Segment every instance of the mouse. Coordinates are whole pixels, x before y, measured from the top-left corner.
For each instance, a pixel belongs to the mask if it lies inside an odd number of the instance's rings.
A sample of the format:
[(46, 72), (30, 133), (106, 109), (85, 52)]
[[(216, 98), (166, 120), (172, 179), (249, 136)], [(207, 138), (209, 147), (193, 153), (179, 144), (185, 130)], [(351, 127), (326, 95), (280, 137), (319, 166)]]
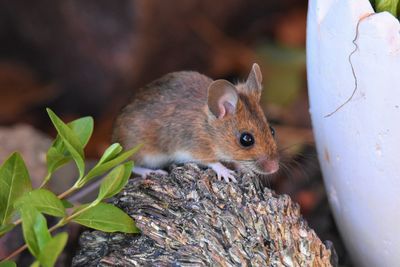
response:
[[(265, 175), (275, 173), (279, 168), (279, 158), (274, 129), (270, 125), (260, 104), (262, 89), (262, 74), (258, 64), (254, 63), (246, 80), (235, 84), (223, 79), (214, 80), (204, 75), (194, 71), (180, 71), (167, 74), (143, 87), (121, 111), (115, 120), (112, 136), (112, 140), (121, 144), (124, 149), (129, 149), (136, 146), (141, 145), (140, 149), (132, 156), (135, 166), (132, 171), (136, 174), (145, 177), (151, 173), (167, 174), (163, 169), (171, 164), (181, 164), (191, 162), (210, 168), (215, 171), (217, 178), (229, 182), (237, 182), (235, 175), (235, 170), (242, 170)], [(226, 164), (234, 165), (234, 169), (226, 167)]]

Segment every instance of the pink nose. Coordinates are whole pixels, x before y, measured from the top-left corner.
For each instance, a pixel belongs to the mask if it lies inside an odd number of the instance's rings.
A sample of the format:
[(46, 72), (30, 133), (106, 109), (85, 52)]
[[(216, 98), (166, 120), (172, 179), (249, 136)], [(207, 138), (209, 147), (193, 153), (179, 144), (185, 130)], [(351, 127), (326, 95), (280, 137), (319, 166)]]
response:
[(265, 173), (270, 174), (275, 173), (279, 168), (279, 160), (275, 159), (272, 160), (264, 158), (262, 160), (261, 158), (258, 162), (260, 166)]

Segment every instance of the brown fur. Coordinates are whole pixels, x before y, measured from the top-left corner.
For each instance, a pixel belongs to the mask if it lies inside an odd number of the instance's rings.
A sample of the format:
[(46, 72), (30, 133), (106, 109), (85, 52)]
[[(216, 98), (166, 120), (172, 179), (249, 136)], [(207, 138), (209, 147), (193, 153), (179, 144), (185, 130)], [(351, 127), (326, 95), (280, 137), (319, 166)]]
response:
[[(216, 118), (210, 111), (207, 105), (207, 89), (212, 82), (210, 78), (196, 72), (185, 72), (169, 73), (146, 86), (122, 111), (116, 121), (113, 134), (113, 141), (121, 143), (125, 149), (133, 147), (139, 144), (143, 144), (142, 148), (134, 155), (133, 160), (140, 166), (161, 168), (165, 166), (147, 166), (143, 157), (161, 154), (170, 155), (178, 151), (186, 151), (190, 153), (196, 162), (206, 164), (219, 161), (236, 162), (254, 162), (261, 158), (276, 160), (278, 156), (277, 146), (271, 134), (268, 123), (259, 104), (261, 88), (248, 88), (248, 83), (236, 85), (239, 97), (235, 114), (227, 116), (221, 119)], [(243, 148), (238, 141), (241, 131), (251, 132), (255, 138), (255, 145), (250, 148)]]

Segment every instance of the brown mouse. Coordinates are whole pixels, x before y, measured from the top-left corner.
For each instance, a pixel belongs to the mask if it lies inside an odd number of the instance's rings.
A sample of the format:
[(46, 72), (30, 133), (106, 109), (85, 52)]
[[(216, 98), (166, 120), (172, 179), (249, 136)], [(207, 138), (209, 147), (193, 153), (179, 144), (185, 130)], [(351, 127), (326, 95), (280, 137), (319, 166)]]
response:
[(259, 103), (262, 90), (262, 75), (258, 65), (254, 63), (246, 82), (234, 85), (226, 80), (213, 80), (197, 72), (187, 71), (169, 73), (147, 85), (122, 111), (116, 121), (113, 133), (113, 141), (118, 142), (126, 149), (142, 144), (141, 148), (133, 157), (136, 166), (132, 172), (145, 176), (151, 172), (166, 173), (160, 169), (172, 163), (193, 162), (210, 167), (216, 172), (219, 179), (236, 181), (233, 171), (225, 167), (221, 162), (232, 163), (238, 168), (249, 170), (261, 174), (270, 174), (277, 171), (279, 167), (278, 151), (273, 129), (270, 127)]

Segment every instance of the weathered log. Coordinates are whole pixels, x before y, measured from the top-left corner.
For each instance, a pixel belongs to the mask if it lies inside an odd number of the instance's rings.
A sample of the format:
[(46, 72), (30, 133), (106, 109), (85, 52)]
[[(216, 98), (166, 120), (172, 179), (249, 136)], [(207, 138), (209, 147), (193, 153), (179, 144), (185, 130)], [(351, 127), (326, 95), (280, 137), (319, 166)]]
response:
[(112, 202), (124, 210), (135, 219), (137, 225), (143, 232), (139, 235), (126, 235), (118, 233), (84, 232), (80, 239), (81, 249), (73, 260), (73, 266), (246, 266), (337, 266), (337, 260), (332, 245), (324, 245), (300, 214), (299, 206), (286, 195), (277, 195), (269, 189), (261, 187), (258, 178), (251, 174), (239, 174), (238, 184), (218, 181), (211, 169), (203, 170), (193, 163), (179, 167), (173, 167), (168, 177), (155, 175), (143, 179), (137, 178), (131, 179), (124, 190)]

